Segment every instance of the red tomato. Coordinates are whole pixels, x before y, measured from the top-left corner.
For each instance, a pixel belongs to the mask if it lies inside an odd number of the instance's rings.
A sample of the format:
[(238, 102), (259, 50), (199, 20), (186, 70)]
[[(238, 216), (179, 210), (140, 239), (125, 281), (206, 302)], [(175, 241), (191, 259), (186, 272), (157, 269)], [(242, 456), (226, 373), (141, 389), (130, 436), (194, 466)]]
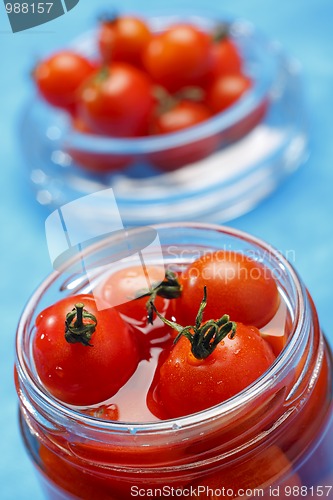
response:
[[(86, 469), (83, 473), (82, 466), (77, 459), (75, 463), (74, 457), (71, 457), (71, 462), (67, 457), (63, 457), (58, 455), (42, 444), (39, 449), (40, 460), (42, 465), (43, 471), (47, 475), (47, 479), (50, 480), (65, 491), (70, 493), (76, 497), (85, 500), (91, 500), (94, 498), (101, 500), (116, 500), (117, 498), (108, 487), (104, 485), (102, 480)], [(53, 491), (48, 491), (48, 498), (55, 499), (60, 497)]]
[(143, 54), (143, 59), (146, 70), (150, 74), (154, 81), (165, 87), (170, 91), (175, 91), (185, 86), (193, 85), (203, 77), (209, 69), (210, 39), (209, 35), (188, 24), (179, 24), (169, 28), (164, 32), (152, 38)]
[(102, 22), (99, 33), (99, 40), (98, 38), (100, 52), (104, 63), (109, 63), (115, 61), (121, 61), (140, 66), (142, 65), (142, 54), (152, 36), (150, 30), (144, 21), (136, 17), (130, 16), (122, 16)]
[[(84, 168), (89, 171), (103, 174), (112, 172), (122, 170), (132, 162), (132, 158), (128, 156), (92, 151), (87, 151), (69, 147), (68, 152), (77, 165)], [(86, 124), (82, 120), (75, 118), (72, 123), (73, 128), (80, 133), (94, 135)]]
[(170, 109), (168, 109), (155, 117), (152, 123), (152, 133), (157, 134), (161, 134), (172, 133), (198, 124), (209, 119), (212, 115), (212, 113), (208, 107), (201, 103), (188, 100), (183, 100), (178, 102)]
[(155, 101), (153, 94), (152, 85), (147, 75), (141, 71), (125, 63), (115, 63), (109, 67), (104, 67), (95, 72), (80, 90), (80, 98), (78, 104), (78, 116), (94, 133), (108, 135), (116, 137), (133, 137), (146, 133), (149, 119), (153, 109)]
[(61, 51), (42, 61), (38, 64), (34, 71), (34, 78), (38, 89), (42, 97), (50, 104), (57, 107), (63, 108), (70, 112), (74, 111), (77, 98), (77, 91), (82, 84), (93, 72), (95, 68), (94, 64), (79, 54), (69, 51)]
[(215, 78), (222, 75), (235, 74), (241, 73), (242, 69), (242, 60), (238, 49), (234, 43), (230, 38), (226, 36), (212, 44), (211, 51), (211, 66), (209, 74), (210, 78)]
[[(108, 446), (104, 443), (104, 451), (101, 443), (99, 451), (96, 441), (93, 448), (89, 449), (89, 443), (75, 443), (75, 452), (78, 451), (78, 456), (60, 456), (41, 444), (39, 452), (44, 471), (48, 477), (66, 491), (71, 493), (79, 500), (127, 500), (133, 496), (133, 485), (140, 493), (139, 497), (148, 500), (163, 498), (159, 495), (152, 497), (151, 493), (153, 489), (162, 488), (162, 487), (175, 490), (185, 486), (184, 479), (175, 476), (171, 478), (161, 478), (157, 471), (150, 474), (148, 483), (144, 475), (135, 473), (124, 476), (121, 472), (111, 473), (106, 467), (103, 473), (103, 464), (112, 462), (112, 457), (117, 457), (126, 468), (131, 464), (144, 468), (152, 464), (151, 454), (156, 452), (156, 460), (160, 459), (169, 464), (180, 456), (175, 447), (171, 447), (167, 450), (162, 446), (155, 445), (152, 452), (151, 447), (140, 446), (132, 447), (124, 446), (121, 450), (120, 446)], [(52, 496), (53, 491), (48, 499), (59, 500), (59, 496)], [(81, 455), (86, 462), (80, 460)], [(142, 491), (146, 489), (146, 494)]]
[[(40, 313), (36, 320), (36, 330), (33, 340), (33, 353), (36, 369), (42, 383), (51, 394), (65, 403), (84, 406), (101, 402), (114, 395), (127, 381), (134, 372), (138, 363), (138, 354), (136, 345), (129, 329), (117, 312), (113, 309), (98, 311), (93, 297), (89, 295), (78, 295), (64, 298)], [(81, 306), (75, 311), (76, 304), (84, 304), (84, 308), (90, 315), (83, 313), (83, 319), (79, 318)], [(73, 318), (65, 316), (71, 311)], [(66, 322), (66, 339), (65, 336), (65, 318)]]
[[(148, 312), (146, 306), (149, 299), (155, 291), (154, 304), (158, 311), (168, 315), (172, 306), (169, 299), (175, 298), (180, 295), (180, 286), (175, 278), (168, 272), (164, 280), (165, 272), (164, 267), (151, 265), (146, 265), (144, 273), (142, 266), (133, 266), (120, 269), (109, 276), (94, 292), (94, 294), (100, 296), (102, 300), (111, 306), (116, 304), (116, 309), (123, 315), (139, 323), (146, 324)], [(148, 288), (148, 280), (151, 284)]]
[[(183, 335), (172, 349), (169, 356), (160, 368), (158, 387), (158, 397), (164, 411), (169, 417), (174, 418), (192, 414), (213, 406), (226, 400), (239, 393), (262, 375), (271, 365), (274, 361), (275, 357), (269, 344), (261, 338), (259, 330), (254, 327), (247, 326), (237, 322), (236, 333), (232, 339), (229, 335), (219, 342), (213, 351), (203, 359), (198, 359), (193, 353), (193, 347), (188, 339)], [(204, 327), (208, 322), (200, 326)]]
[(182, 296), (177, 302), (177, 311), (176, 316), (183, 324), (192, 324), (202, 297), (203, 286), (207, 287), (209, 301), (205, 313), (207, 318), (217, 318), (224, 314), (228, 314), (235, 321), (260, 328), (269, 322), (278, 310), (280, 299), (276, 283), (269, 268), (243, 254), (229, 250), (221, 250), (205, 254), (189, 265), (180, 278), (180, 282), (182, 286)]
[[(161, 170), (166, 171), (170, 171), (198, 161), (208, 156), (218, 149), (220, 142), (218, 135), (213, 135), (182, 146), (177, 146), (163, 151), (150, 154), (148, 160)], [(201, 103), (188, 100), (182, 100), (172, 108), (155, 117), (152, 122), (151, 129), (153, 134), (164, 134), (176, 132), (189, 127), (194, 126), (210, 118), (212, 114), (208, 107)]]
[[(198, 498), (201, 499), (217, 500), (230, 497), (239, 500), (244, 499), (255, 498), (249, 492), (260, 491), (266, 487), (265, 496), (263, 491), (262, 498), (270, 498), (268, 487), (279, 483), (279, 499), (286, 499), (288, 495), (284, 495), (285, 487), (301, 486), (301, 480), (297, 473), (293, 471), (292, 464), (280, 448), (275, 445), (271, 445), (261, 450), (256, 452), (256, 455), (241, 461), (237, 460), (231, 465), (199, 479), (190, 486), (196, 491), (200, 485), (203, 494), (199, 493)], [(208, 498), (205, 492), (209, 490), (217, 494), (212, 493)], [(234, 495), (228, 495), (227, 491), (233, 491)], [(249, 495), (243, 496), (247, 490)], [(219, 496), (218, 492), (226, 492)]]
[(207, 94), (206, 99), (207, 105), (211, 108), (214, 113), (217, 113), (225, 110), (236, 102), (251, 88), (252, 82), (248, 77), (239, 73), (235, 74), (222, 75), (213, 80), (207, 89)]

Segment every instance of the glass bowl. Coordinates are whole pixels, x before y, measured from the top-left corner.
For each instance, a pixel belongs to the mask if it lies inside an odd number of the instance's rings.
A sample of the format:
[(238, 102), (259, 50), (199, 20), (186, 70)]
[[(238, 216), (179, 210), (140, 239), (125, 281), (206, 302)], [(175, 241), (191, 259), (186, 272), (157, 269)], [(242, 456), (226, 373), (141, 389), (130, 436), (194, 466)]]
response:
[[(252, 79), (253, 85), (237, 103), (203, 123), (179, 132), (162, 136), (121, 139), (79, 133), (73, 130), (68, 116), (44, 103), (37, 97), (29, 102), (22, 118), (20, 130), (20, 141), (27, 169), (39, 203), (53, 209), (80, 197), (107, 188), (113, 189), (123, 222), (129, 225), (150, 224), (171, 221), (202, 220), (217, 222), (227, 221), (245, 213), (274, 191), (283, 180), (302, 164), (307, 155), (307, 135), (300, 84), (300, 68), (298, 63), (286, 55), (280, 45), (264, 37), (246, 20), (229, 20), (230, 35), (240, 51), (244, 64), (244, 72)], [(216, 15), (187, 15), (147, 17), (153, 31), (160, 31), (176, 21), (188, 21), (210, 31), (220, 22)], [(91, 57), (96, 53), (96, 32), (88, 32), (73, 43), (73, 48)], [(104, 165), (105, 161), (115, 166), (115, 170), (108, 173), (92, 173), (76, 164), (83, 159)], [(108, 214), (106, 198), (105, 218)]]

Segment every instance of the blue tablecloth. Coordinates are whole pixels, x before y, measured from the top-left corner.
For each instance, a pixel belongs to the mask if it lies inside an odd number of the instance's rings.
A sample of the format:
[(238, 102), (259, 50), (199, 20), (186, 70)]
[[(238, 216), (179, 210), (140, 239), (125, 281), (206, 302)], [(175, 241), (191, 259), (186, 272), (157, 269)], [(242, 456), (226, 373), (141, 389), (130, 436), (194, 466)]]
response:
[[(12, 34), (4, 8), (0, 5), (0, 46), (2, 66), (0, 72), (0, 170), (1, 236), (2, 245), (0, 286), (1, 290), (0, 402), (0, 498), (15, 500), (39, 500), (42, 495), (20, 439), (17, 418), (17, 400), (13, 384), (14, 338), (17, 321), (26, 301), (36, 286), (51, 270), (44, 232), (45, 210), (37, 205), (23, 172), (27, 166), (20, 154), (20, 146), (16, 139), (21, 108), (31, 93), (30, 71), (39, 54), (65, 44), (75, 36), (94, 25), (96, 14), (107, 7), (108, 2), (101, 0), (81, 0), (78, 6), (69, 13), (48, 24), (22, 33)], [(290, 2), (277, 2), (270, 0), (225, 0), (219, 4), (229, 16), (247, 18), (263, 31), (281, 42), (287, 51), (299, 59), (303, 67), (303, 76), (311, 133), (311, 154), (308, 163), (289, 179), (273, 196), (250, 213), (232, 222), (233, 226), (254, 234), (268, 241), (283, 252), (294, 251), (295, 265), (311, 292), (317, 306), (322, 325), (329, 339), (333, 342), (332, 288), (333, 278), (333, 192), (333, 61), (332, 57), (333, 35), (332, 25), (333, 3), (329, 0), (294, 0)], [(164, 5), (176, 11), (179, 6), (189, 4), (193, 7), (219, 8), (217, 0), (193, 0), (189, 1), (169, 0)], [(125, 10), (139, 8), (143, 2), (145, 9), (151, 7), (156, 10), (156, 1), (124, 0), (118, 4)]]

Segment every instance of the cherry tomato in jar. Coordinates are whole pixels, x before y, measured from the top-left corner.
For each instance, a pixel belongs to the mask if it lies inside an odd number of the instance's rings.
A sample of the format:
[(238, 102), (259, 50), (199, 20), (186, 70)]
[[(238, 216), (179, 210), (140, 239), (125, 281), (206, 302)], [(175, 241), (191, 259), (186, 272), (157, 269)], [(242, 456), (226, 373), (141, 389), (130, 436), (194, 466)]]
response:
[[(78, 147), (68, 146), (68, 152), (73, 160), (78, 166), (83, 168), (92, 173), (105, 174), (122, 170), (131, 164), (132, 160), (131, 156), (127, 156), (122, 154), (100, 152), (97, 150), (92, 151), (76, 148)], [(83, 120), (76, 118), (72, 120), (72, 126), (75, 131), (82, 134), (94, 135), (87, 125), (86, 125)]]
[[(83, 451), (84, 443), (77, 443), (74, 450), (78, 450), (78, 457), (60, 456), (41, 444), (39, 453), (43, 468), (49, 479), (80, 500), (129, 500), (135, 491), (140, 492), (140, 498), (147, 500), (166, 498), (159, 496), (152, 496), (152, 490), (164, 487), (166, 491), (179, 490), (186, 485), (183, 478), (175, 477), (162, 480), (158, 472), (154, 472), (150, 475), (148, 484), (145, 477), (134, 475), (122, 477), (121, 474), (112, 474), (103, 472), (103, 467), (98, 464), (109, 464), (112, 457), (120, 455), (121, 463), (128, 467), (129, 462), (138, 468), (146, 467), (147, 463), (151, 464), (152, 447), (143, 447), (138, 445), (136, 448), (125, 446), (121, 449), (119, 445), (114, 447), (104, 444), (105, 448), (99, 450), (95, 443), (95, 449)], [(167, 450), (160, 445), (160, 449), (154, 446), (158, 460), (162, 455), (168, 465), (178, 458), (176, 449), (172, 446)], [(79, 460), (83, 455), (83, 463)], [(60, 499), (52, 496), (52, 500)]]
[(121, 16), (105, 20), (101, 23), (98, 38), (99, 49), (104, 63), (111, 63), (114, 61), (121, 61), (138, 66), (142, 66), (142, 54), (152, 37), (150, 30), (145, 21), (137, 17), (131, 16)]
[(206, 99), (206, 103), (214, 113), (218, 113), (224, 111), (235, 103), (251, 88), (252, 84), (251, 80), (246, 75), (239, 73), (219, 76), (208, 85)]
[(203, 286), (206, 286), (209, 296), (209, 301), (205, 314), (210, 318), (218, 318), (225, 312), (231, 316), (235, 321), (260, 328), (268, 323), (276, 313), (280, 303), (280, 299), (276, 283), (271, 271), (268, 267), (244, 254), (230, 250), (218, 250), (218, 251), (206, 253), (187, 267), (179, 278), (182, 288), (182, 296), (177, 302), (176, 318), (185, 324), (192, 324), (196, 313), (197, 305), (201, 302)]
[[(101, 500), (118, 500), (117, 495), (113, 495), (110, 490), (104, 485), (102, 480), (97, 477), (90, 471), (83, 471), (79, 459), (64, 457), (59, 455), (42, 444), (39, 446), (39, 457), (44, 471), (47, 475), (47, 479), (61, 488), (65, 491), (83, 500), (91, 500), (94, 498)], [(50, 492), (50, 498), (55, 499), (54, 492), (54, 485)]]
[(153, 37), (143, 54), (143, 59), (145, 67), (147, 71), (155, 82), (163, 86), (171, 92), (178, 90), (184, 86), (195, 85), (205, 75), (209, 68), (210, 60), (210, 47), (211, 43), (210, 36), (197, 28), (189, 24), (179, 24), (171, 27), (165, 31)]
[(173, 348), (168, 358), (160, 368), (159, 389), (159, 397), (165, 411), (171, 418), (189, 415), (208, 408), (222, 402), (239, 393), (262, 375), (271, 366), (275, 359), (273, 352), (269, 344), (262, 338), (258, 329), (238, 323), (235, 338), (226, 337), (206, 359), (200, 360), (195, 357), (191, 350), (191, 345), (187, 338), (182, 337)]
[(174, 418), (192, 414), (214, 406), (226, 400), (239, 393), (266, 372), (275, 360), (272, 348), (261, 336), (259, 330), (255, 327), (249, 326), (231, 321), (229, 315), (225, 314), (219, 319), (209, 319), (203, 322), (203, 313), (207, 305), (206, 296), (206, 288), (204, 288), (204, 296), (193, 326), (183, 327), (176, 323), (164, 321), (179, 332), (169, 355), (160, 367), (157, 388), (158, 400), (164, 411), (169, 417)]
[(156, 308), (165, 315), (170, 316), (174, 303), (171, 299), (179, 297), (181, 293), (181, 289), (175, 274), (165, 270), (162, 266), (147, 265), (143, 270), (143, 266), (132, 266), (120, 269), (111, 274), (108, 278), (97, 287), (94, 293), (110, 306), (114, 306), (122, 315), (130, 319), (134, 319), (139, 324), (146, 324), (148, 319), (151, 323), (155, 316), (149, 308), (149, 301), (153, 300)]
[[(235, 494), (231, 497), (240, 500), (242, 497), (248, 499), (252, 497), (244, 496), (244, 492), (258, 491), (262, 492), (261, 498), (269, 498), (268, 488), (271, 487), (271, 491), (279, 492), (278, 499), (286, 499), (289, 495), (284, 495), (285, 487), (300, 487), (302, 483), (300, 478), (297, 473), (293, 471), (292, 464), (285, 453), (277, 445), (271, 445), (258, 452), (250, 459), (243, 460), (233, 463), (232, 466), (227, 467), (201, 478), (190, 486), (195, 490), (200, 486), (202, 489), (198, 496), (201, 500), (209, 498), (209, 500), (215, 500), (228, 497), (227, 492)], [(208, 490), (217, 491), (216, 496), (214, 493), (208, 497), (204, 492)], [(279, 484), (279, 489), (273, 488), (274, 484)], [(219, 495), (218, 492), (226, 492), (226, 494)], [(267, 488), (264, 496), (263, 488)], [(241, 496), (238, 496), (238, 491)]]
[(84, 81), (92, 74), (95, 69), (95, 65), (90, 61), (81, 55), (68, 50), (64, 50), (55, 54), (39, 63), (34, 70), (33, 76), (39, 92), (42, 97), (50, 104), (57, 107), (62, 108), (72, 113), (75, 109), (78, 90)]
[(78, 107), (78, 117), (83, 120), (92, 132), (99, 134), (116, 137), (133, 137), (142, 135), (147, 132), (148, 124), (155, 102), (151, 81), (145, 73), (134, 67), (125, 63), (115, 63), (110, 66), (105, 66), (97, 70), (88, 80), (81, 89)]
[(114, 309), (98, 310), (94, 298), (89, 295), (78, 295), (64, 298), (49, 307), (39, 314), (35, 322), (36, 330), (33, 340), (33, 354), (36, 370), (43, 385), (53, 396), (66, 403), (81, 406), (90, 405), (102, 402), (112, 396), (126, 383), (137, 367), (139, 359), (136, 343), (127, 325)]

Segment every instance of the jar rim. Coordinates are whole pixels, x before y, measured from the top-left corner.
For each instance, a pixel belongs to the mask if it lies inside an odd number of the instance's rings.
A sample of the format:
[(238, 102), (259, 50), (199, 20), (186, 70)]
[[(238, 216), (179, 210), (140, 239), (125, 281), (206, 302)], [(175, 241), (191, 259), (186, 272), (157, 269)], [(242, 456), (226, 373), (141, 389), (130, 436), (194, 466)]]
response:
[[(29, 366), (21, 348), (23, 344), (27, 325), (31, 317), (34, 306), (38, 303), (46, 289), (59, 277), (59, 271), (53, 271), (41, 284), (30, 298), (22, 314), (17, 329), (16, 346), (17, 368), (20, 376), (26, 381), (38, 401), (47, 407), (51, 412), (100, 430), (131, 434), (149, 434), (159, 432), (169, 432), (178, 429), (187, 429), (191, 427), (231, 413), (253, 400), (260, 394), (271, 386), (284, 369), (299, 341), (302, 334), (305, 317), (305, 289), (294, 268), (280, 252), (270, 245), (255, 237), (243, 231), (225, 226), (206, 223), (165, 223), (152, 226), (155, 230), (163, 230), (181, 228), (213, 231), (250, 242), (273, 256), (290, 276), (296, 292), (295, 317), (292, 333), (285, 347), (267, 372), (266, 372), (252, 384), (233, 397), (215, 406), (187, 416), (167, 420), (147, 422), (127, 422), (109, 421), (86, 415), (65, 405), (40, 388)], [(109, 244), (110, 240), (120, 236), (116, 234), (95, 243), (86, 248), (84, 253), (92, 253)], [(83, 257), (81, 253), (74, 256), (61, 267), (60, 272), (62, 272), (78, 259)], [(125, 231), (139, 231), (143, 229), (136, 227)]]

